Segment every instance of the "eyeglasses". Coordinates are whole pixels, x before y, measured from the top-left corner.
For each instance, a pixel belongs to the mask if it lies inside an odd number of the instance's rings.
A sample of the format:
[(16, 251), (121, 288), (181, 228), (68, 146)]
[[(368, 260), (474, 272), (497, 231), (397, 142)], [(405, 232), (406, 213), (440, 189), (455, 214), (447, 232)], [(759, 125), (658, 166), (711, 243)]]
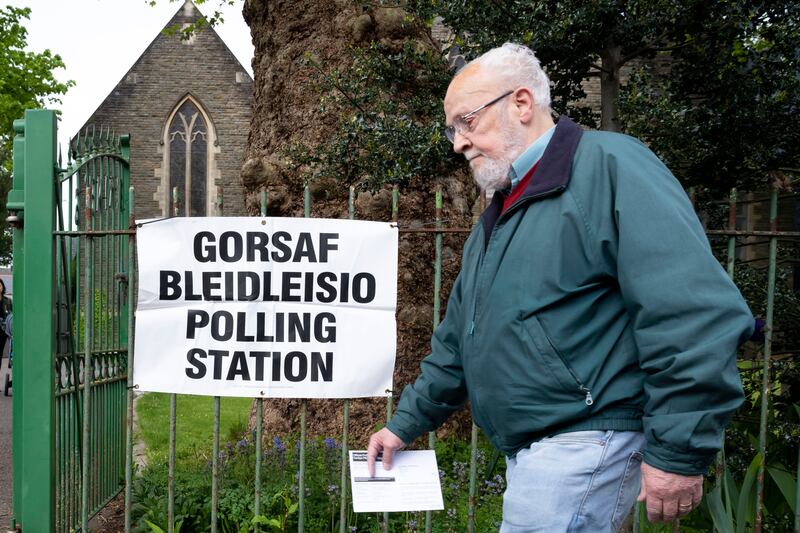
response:
[(514, 90), (510, 90), (487, 103), (463, 115), (458, 116), (454, 119), (453, 124), (445, 128), (445, 137), (452, 143), (454, 143), (455, 135), (457, 133), (463, 135), (471, 130), (473, 125), (475, 116), (484, 109), (494, 104), (514, 92)]

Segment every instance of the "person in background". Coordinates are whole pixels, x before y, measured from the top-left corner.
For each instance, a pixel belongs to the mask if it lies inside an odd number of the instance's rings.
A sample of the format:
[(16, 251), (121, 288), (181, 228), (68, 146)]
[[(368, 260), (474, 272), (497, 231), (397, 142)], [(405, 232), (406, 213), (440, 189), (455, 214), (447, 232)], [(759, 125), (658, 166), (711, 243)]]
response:
[(6, 344), (10, 337), (10, 332), (6, 326), (7, 319), (12, 311), (12, 303), (10, 298), (6, 294), (6, 287), (4, 281), (0, 278), (0, 361), (4, 352)]
[(616, 532), (637, 499), (644, 500), (650, 521), (671, 521), (688, 513), (702, 501), (703, 477), (721, 446), (723, 430), (744, 397), (736, 365), (736, 350), (752, 333), (754, 320), (743, 298), (716, 259), (684, 190), (662, 162), (639, 140), (614, 132), (584, 131), (567, 117), (552, 119), (548, 79), (531, 49), (510, 42), (468, 63), (452, 80), (444, 100), (447, 137), (467, 160), (479, 187), (497, 191), (464, 246), (462, 268), (450, 294), (445, 318), (432, 337), (431, 354), (423, 360), (418, 380), (404, 390), (393, 418), (369, 439), (368, 462), (372, 474), (378, 454), (390, 469), (393, 452), (439, 426), (468, 400), (474, 421), (508, 460), (501, 532)]

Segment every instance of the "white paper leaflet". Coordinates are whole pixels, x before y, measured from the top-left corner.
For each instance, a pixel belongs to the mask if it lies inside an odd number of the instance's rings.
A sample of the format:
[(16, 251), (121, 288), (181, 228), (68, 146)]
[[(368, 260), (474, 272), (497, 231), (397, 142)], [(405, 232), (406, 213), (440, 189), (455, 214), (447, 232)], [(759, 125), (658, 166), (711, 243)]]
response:
[(354, 512), (389, 512), (439, 510), (444, 509), (439, 474), (434, 450), (404, 451), (394, 452), (391, 470), (385, 470), (379, 457), (375, 465), (375, 475), (371, 477), (368, 472), (366, 451), (350, 451), (351, 492)]

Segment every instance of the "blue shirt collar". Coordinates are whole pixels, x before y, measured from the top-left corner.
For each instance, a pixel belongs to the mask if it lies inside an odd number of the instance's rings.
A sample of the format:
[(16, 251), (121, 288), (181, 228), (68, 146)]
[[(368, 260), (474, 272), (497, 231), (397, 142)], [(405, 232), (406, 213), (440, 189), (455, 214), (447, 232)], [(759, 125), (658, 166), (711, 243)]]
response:
[(542, 157), (546, 148), (556, 129), (555, 125), (542, 135), (532, 144), (513, 162), (509, 171), (509, 176), (511, 179), (511, 188), (513, 189), (525, 175)]

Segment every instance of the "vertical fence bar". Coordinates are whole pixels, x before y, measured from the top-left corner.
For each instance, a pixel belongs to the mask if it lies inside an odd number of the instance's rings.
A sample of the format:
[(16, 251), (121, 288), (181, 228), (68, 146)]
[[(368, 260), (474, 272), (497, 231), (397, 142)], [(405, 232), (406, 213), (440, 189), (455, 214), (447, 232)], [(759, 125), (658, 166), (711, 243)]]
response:
[[(55, 343), (53, 365), (56, 380), (55, 393), (55, 430), (55, 487), (55, 532), (65, 529), (62, 503), (64, 494), (63, 473), (63, 457), (62, 453), (64, 429), (64, 419), (63, 404), (65, 399), (62, 395), (61, 362), (66, 349), (63, 345), (61, 336), (66, 304), (62, 295), (62, 288), (65, 281), (63, 277), (63, 258), (60, 253), (54, 253), (55, 263), (55, 321)], [(61, 197), (60, 183), (56, 174), (54, 182), (55, 194), (53, 207), (57, 207), (54, 229), (60, 229), (63, 224), (63, 220), (60, 213)], [(54, 239), (55, 250), (59, 250), (63, 238), (57, 235)], [(62, 168), (61, 154), (59, 149), (57, 168)]]
[[(72, 490), (66, 490), (66, 487), (74, 487), (72, 476), (73, 463), (72, 459), (74, 446), (73, 423), (77, 423), (78, 413), (74, 411), (75, 405), (74, 397), (77, 392), (77, 381), (74, 377), (75, 352), (76, 352), (72, 311), (72, 302), (70, 297), (71, 289), (76, 287), (71, 284), (73, 269), (71, 260), (73, 256), (73, 245), (72, 238), (66, 238), (66, 243), (62, 242), (62, 252), (65, 256), (63, 260), (66, 268), (65, 278), (69, 291), (67, 295), (67, 314), (68, 318), (65, 332), (68, 336), (70, 354), (72, 362), (67, 363), (68, 375), (66, 379), (67, 383), (65, 401), (64, 415), (66, 422), (64, 429), (65, 433), (63, 441), (65, 447), (64, 454), (64, 476), (65, 492), (63, 500), (63, 519), (68, 528), (72, 523)], [(62, 192), (66, 187), (67, 209), (63, 229), (69, 231), (73, 230), (73, 174), (65, 182), (60, 184)], [(71, 147), (69, 143), (67, 149), (67, 165), (71, 165), (73, 160)]]
[[(73, 371), (74, 389), (73, 393), (74, 421), (72, 428), (72, 435), (74, 450), (72, 458), (71, 481), (75, 487), (79, 486), (81, 473), (80, 471), (84, 453), (82, 436), (83, 420), (83, 408), (80, 385), (82, 377), (80, 366), (80, 354), (84, 349), (83, 345), (84, 341), (80, 331), (83, 282), (80, 274), (85, 252), (82, 239), (79, 237), (75, 242), (75, 302), (76, 318), (74, 322), (74, 336), (76, 347), (76, 355), (73, 359)], [(76, 198), (74, 216), (75, 224), (78, 229), (83, 229), (84, 219), (83, 213), (85, 201), (81, 175), (85, 171), (79, 170), (74, 175), (75, 180), (71, 182), (71, 190)], [(75, 490), (70, 502), (71, 508), (70, 523), (77, 524), (80, 519), (80, 510), (82, 495), (81, 491)], [(76, 141), (76, 153), (78, 157), (82, 157), (81, 138), (78, 134)]]
[(220, 396), (214, 396), (214, 414), (213, 437), (212, 477), (211, 523), (211, 533), (217, 533), (217, 516), (218, 498), (219, 452), (220, 400)]
[[(755, 527), (756, 533), (761, 533), (762, 529), (763, 499), (766, 456), (767, 425), (770, 379), (770, 362), (772, 347), (774, 300), (776, 277), (777, 247), (777, 238), (774, 234), (770, 237), (769, 250), (768, 279), (768, 293), (763, 362), (759, 443), (759, 451), (761, 458), (761, 462), (759, 466), (757, 480), (757, 493)], [(777, 187), (773, 186), (770, 199), (770, 232), (777, 232), (777, 208), (778, 192)]]
[[(306, 452), (307, 414), (307, 399), (303, 399), (301, 403), (301, 431), (299, 467), (299, 474), (298, 487), (299, 499), (298, 510), (299, 514), (298, 519), (298, 532), (303, 533), (305, 521), (305, 480)], [(304, 188), (304, 217), (309, 218), (311, 215), (310, 209), (311, 205), (310, 196), (310, 189), (307, 183)]]
[[(68, 265), (65, 238), (60, 236), (55, 239), (56, 256), (56, 292), (57, 308), (56, 315), (57, 325), (55, 331), (57, 336), (55, 352), (56, 396), (56, 476), (57, 480), (56, 493), (56, 531), (65, 531), (70, 525), (67, 514), (69, 490), (67, 482), (69, 459), (69, 416), (70, 386), (68, 378), (67, 356), (72, 353), (72, 339), (69, 334), (71, 326)], [(66, 223), (62, 208), (62, 199), (64, 195), (64, 186), (58, 174), (54, 182), (55, 188), (56, 228), (63, 230)], [(58, 167), (60, 172), (62, 165), (62, 157), (59, 149)]]
[[(440, 231), (435, 232), (435, 251), (434, 274), (433, 320), (433, 330), (437, 328), (440, 322), (441, 304), (441, 300), (440, 296), (441, 290), (441, 266), (443, 233)], [(443, 202), (441, 185), (437, 185), (435, 193), (435, 226), (437, 230), (441, 230), (442, 226), (442, 212)]]
[[(728, 240), (727, 255), (727, 272), (730, 278), (734, 280), (735, 266), (735, 251), (736, 239), (735, 235), (731, 235)], [(736, 230), (737, 195), (737, 189), (732, 187), (729, 198), (728, 230)]]
[[(715, 467), (715, 487), (720, 487), (724, 476), (726, 466), (725, 463), (725, 433), (723, 429), (722, 447), (716, 456)], [(732, 281), (735, 279), (735, 256), (736, 236), (732, 235), (728, 238), (726, 259), (727, 261), (727, 273)], [(731, 231), (736, 231), (737, 193), (737, 188), (732, 188), (729, 195), (728, 218), (727, 229)]]
[[(214, 410), (213, 443), (212, 477), (211, 526), (211, 533), (217, 533), (217, 512), (219, 496), (219, 445), (220, 423), (220, 414), (221, 402), (219, 396), (213, 396)], [(223, 187), (217, 186), (216, 209), (216, 216), (223, 216)], [(187, 205), (186, 212), (188, 217), (188, 203)]]
[(473, 421), (471, 431), (470, 466), (468, 505), (468, 514), (467, 529), (468, 533), (475, 533), (475, 522), (477, 482), (477, 457), (478, 427)]
[(168, 473), (168, 518), (167, 527), (168, 533), (174, 533), (174, 528), (175, 517), (174, 508), (175, 491), (176, 447), (176, 429), (177, 407), (177, 395), (173, 393), (169, 395), (169, 440)]
[[(98, 443), (99, 431), (99, 414), (98, 404), (100, 397), (100, 387), (95, 390), (96, 373), (99, 366), (99, 354), (98, 332), (102, 332), (101, 326), (97, 321), (103, 317), (98, 317), (95, 295), (98, 288), (102, 289), (101, 281), (102, 268), (96, 264), (101, 249), (102, 239), (93, 239), (92, 252), (91, 256), (93, 277), (91, 291), (87, 292), (87, 304), (91, 303), (93, 311), (92, 316), (92, 340), (90, 348), (86, 353), (90, 361), (91, 390), (88, 397), (91, 405), (90, 412), (95, 415), (90, 417), (89, 434), (90, 447), (88, 456), (89, 460), (89, 466), (88, 479), (90, 487), (88, 513), (91, 514), (98, 497), (98, 476), (96, 470), (92, 466), (99, 455)], [(92, 230), (102, 229), (101, 220), (97, 174), (97, 159), (92, 158), (89, 164), (93, 202), (92, 213), (93, 217)], [(95, 140), (95, 132), (93, 128), (90, 143), (93, 156), (96, 150)], [(94, 352), (98, 352), (97, 358)]]
[[(442, 247), (443, 233), (440, 231), (436, 231), (435, 237), (434, 287), (433, 304), (433, 331), (437, 328), (440, 322), (441, 298), (441, 285)], [(442, 186), (437, 184), (435, 194), (435, 226), (437, 230), (441, 230), (442, 214)], [(430, 533), (432, 526), (432, 511), (425, 511), (425, 532)], [(428, 448), (433, 450), (435, 447), (436, 434), (434, 430), (428, 433)]]
[[(263, 416), (264, 398), (258, 398), (256, 408), (256, 440), (255, 444), (256, 456), (255, 486), (254, 505), (254, 515), (258, 517), (261, 513), (261, 473), (262, 451), (263, 425)], [(265, 218), (267, 214), (267, 193), (265, 189), (260, 195), (260, 215)], [(260, 532), (260, 525), (255, 526), (256, 533)]]
[[(93, 299), (94, 252), (93, 247), (93, 237), (90, 233), (85, 236), (84, 279), (86, 294), (84, 306), (84, 361), (83, 404), (83, 422), (82, 435), (83, 449), (81, 477), (82, 502), (81, 507), (81, 517), (82, 531), (88, 531), (88, 524), (90, 489), (90, 478), (89, 463), (92, 456), (90, 444), (91, 406), (91, 382), (93, 378), (92, 363), (94, 318)], [(92, 176), (88, 175), (85, 190), (85, 205), (84, 209), (85, 227), (88, 232), (92, 229), (93, 193), (91, 184)]]
[[(131, 527), (133, 440), (134, 400), (133, 377), (134, 323), (134, 310), (135, 264), (135, 235), (129, 235), (128, 240), (127, 258), (128, 264), (128, 275), (127, 294), (128, 304), (127, 323), (128, 327), (127, 342), (127, 414), (125, 474), (125, 533), (130, 533)], [(130, 186), (128, 199), (129, 229), (135, 229), (135, 195), (134, 188)]]
[[(395, 183), (392, 188), (392, 208), (391, 219), (395, 224), (398, 222), (399, 212), (399, 186)], [(393, 408), (393, 391), (387, 390), (386, 418), (387, 422), (391, 419)], [(389, 513), (384, 511), (383, 516), (383, 533), (388, 533)]]
[[(467, 531), (473, 533), (475, 528), (476, 495), (477, 489), (477, 449), (478, 427), (473, 421), (471, 429), (470, 464), (469, 493), (468, 494), (468, 508)], [(481, 207), (481, 211), (485, 210), (486, 198), (485, 191), (482, 191), (480, 197)]]
[[(348, 456), (348, 441), (350, 410), (350, 399), (345, 399), (343, 403), (343, 428), (341, 448), (341, 466), (340, 489), (340, 511), (339, 515), (340, 525), (339, 529), (340, 533), (345, 533), (346, 528), (347, 506), (347, 478)], [(355, 217), (354, 188), (351, 184), (349, 188), (348, 203), (348, 218), (353, 221)]]
[[(177, 402), (175, 393), (170, 393), (170, 400), (169, 438), (168, 449), (169, 458), (168, 465), (168, 522), (167, 526), (171, 533), (171, 530), (174, 517), (174, 488), (175, 466), (174, 462), (176, 443), (176, 430)], [(176, 186), (172, 188), (172, 207), (171, 211), (173, 217), (180, 216), (180, 205), (179, 188)], [(212, 522), (214, 514), (212, 504)]]

